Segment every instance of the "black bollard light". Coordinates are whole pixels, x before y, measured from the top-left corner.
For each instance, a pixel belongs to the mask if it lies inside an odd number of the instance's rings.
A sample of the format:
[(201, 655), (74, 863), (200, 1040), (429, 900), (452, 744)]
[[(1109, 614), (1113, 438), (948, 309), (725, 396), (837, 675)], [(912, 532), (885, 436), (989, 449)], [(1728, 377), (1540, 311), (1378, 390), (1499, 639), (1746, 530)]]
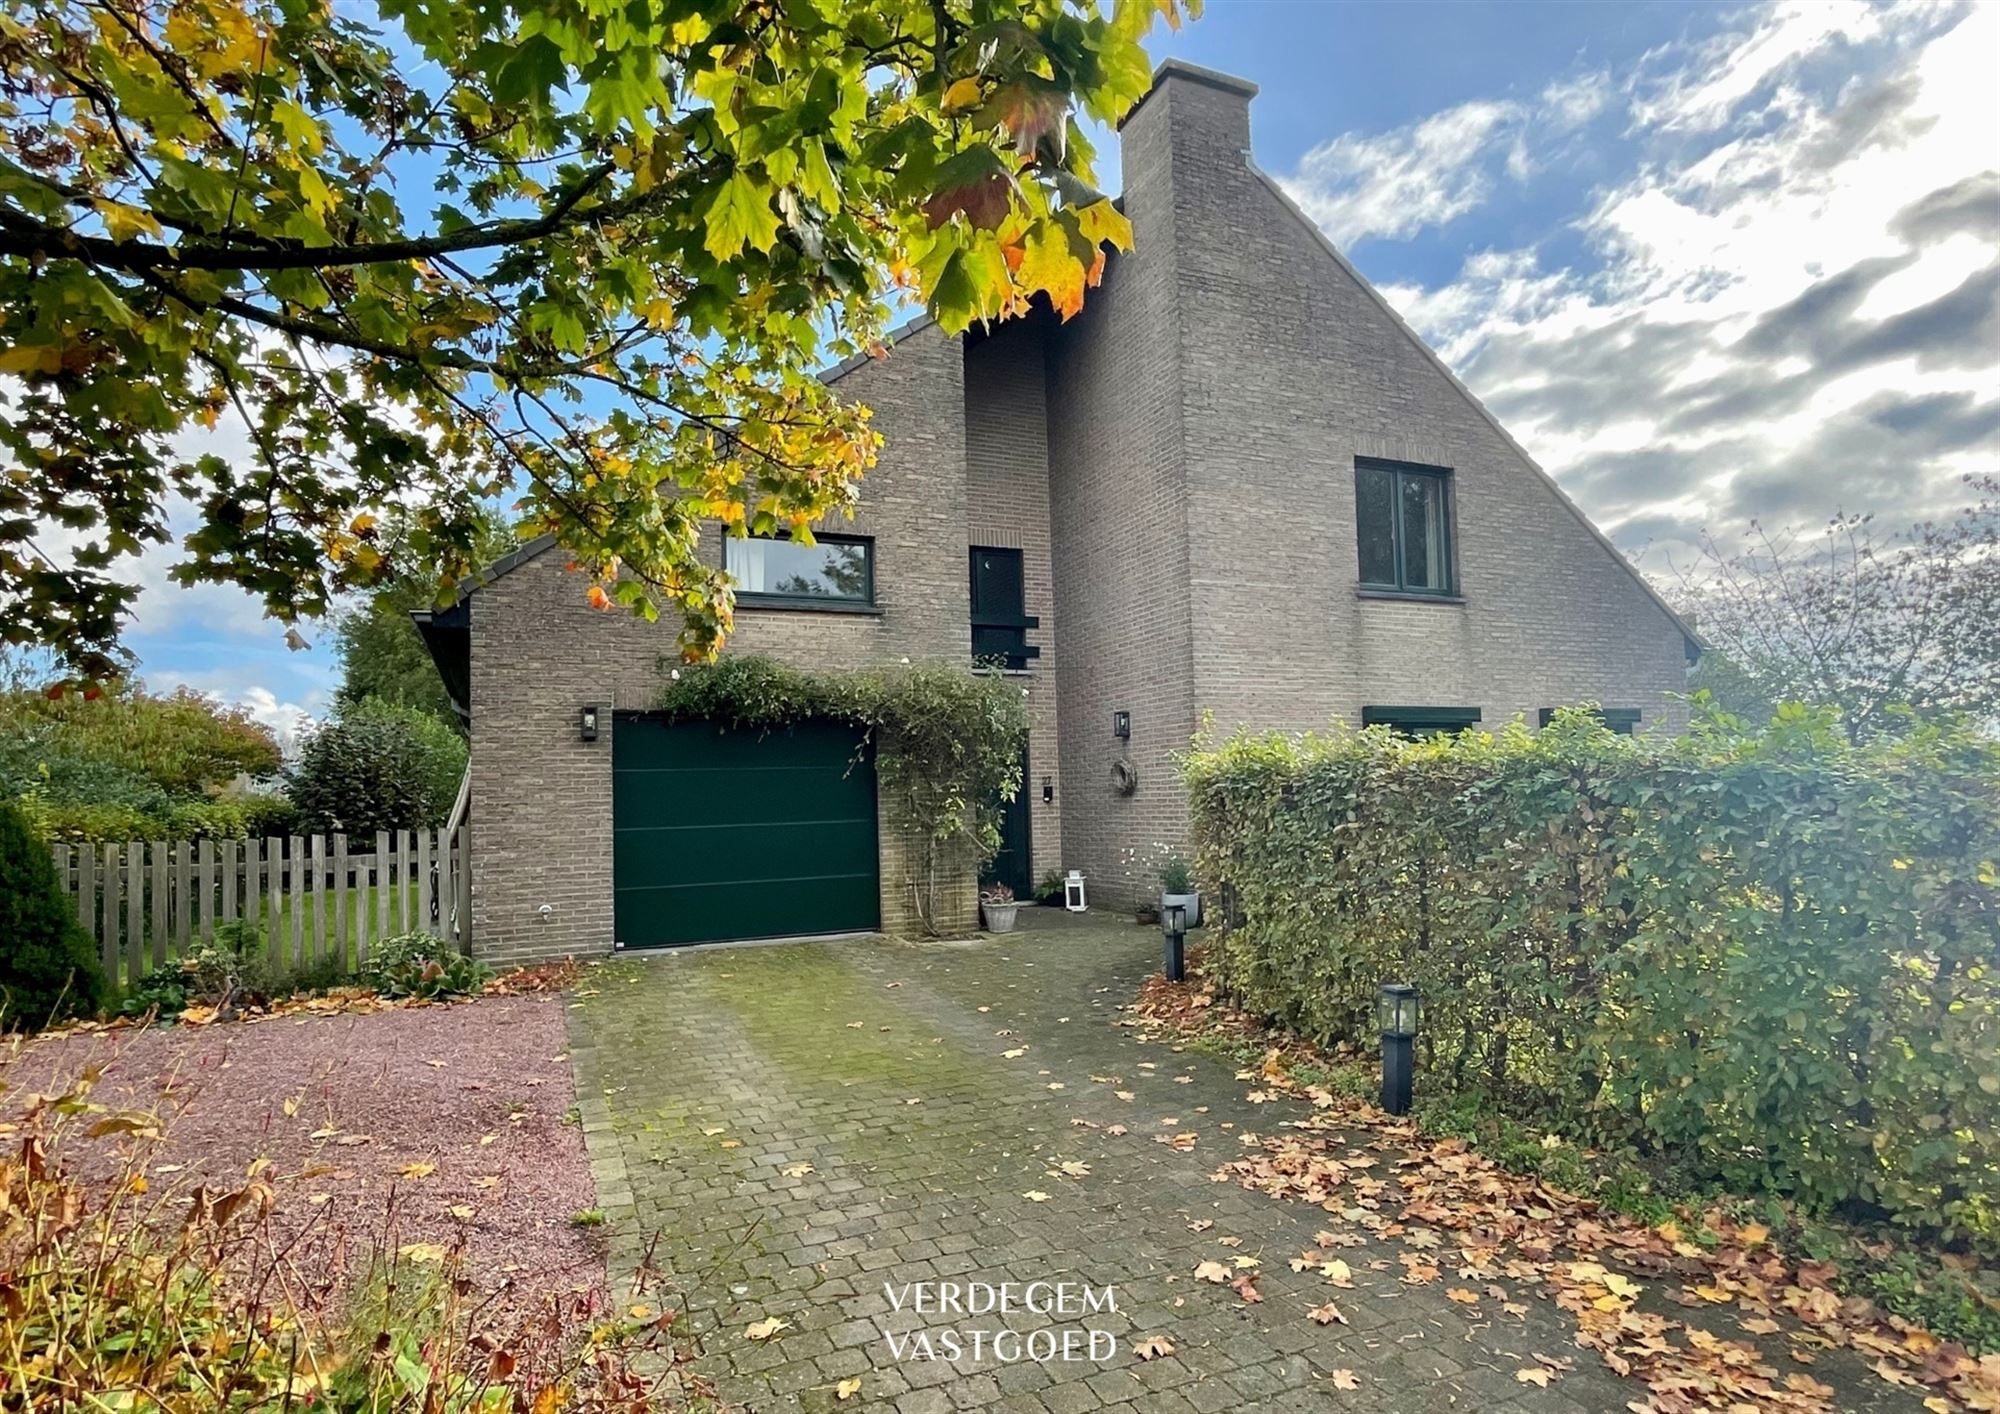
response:
[(1404, 1115), (1410, 1110), (1413, 1092), (1414, 1043), (1418, 1022), (1418, 994), (1409, 984), (1391, 983), (1382, 986), (1378, 1002), (1378, 1018), (1382, 1049), (1382, 1074), (1381, 1107), (1391, 1115)]
[(1177, 904), (1164, 906), (1161, 910), (1164, 948), (1164, 971), (1168, 981), (1183, 982), (1185, 974), (1184, 944), (1186, 928), (1186, 906)]

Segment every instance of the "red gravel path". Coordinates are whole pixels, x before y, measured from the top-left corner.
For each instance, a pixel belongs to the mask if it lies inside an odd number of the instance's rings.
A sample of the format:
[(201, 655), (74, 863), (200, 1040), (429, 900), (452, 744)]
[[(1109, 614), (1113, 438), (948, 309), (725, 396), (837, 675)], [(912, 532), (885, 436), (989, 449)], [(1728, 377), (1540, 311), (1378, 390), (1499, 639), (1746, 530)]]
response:
[[(154, 1193), (200, 1182), (222, 1190), (239, 1187), (250, 1164), (264, 1156), (276, 1195), (275, 1224), (281, 1231), (308, 1232), (315, 1262), (339, 1268), (378, 1243), (465, 1243), (471, 1271), (485, 1285), (515, 1287), (509, 1306), (543, 1295), (604, 1289), (603, 1260), (594, 1234), (571, 1223), (571, 1214), (594, 1206), (594, 1190), (579, 1129), (564, 1119), (575, 1098), (560, 996), (515, 996), (378, 1012), (49, 1037), (0, 1053), (9, 1110), (24, 1092), (49, 1092), (94, 1063), (105, 1067), (91, 1100), (105, 1105), (153, 1110), (166, 1122), (165, 1136), (156, 1142), (70, 1138), (61, 1159), (85, 1179), (120, 1172), (125, 1145), (141, 1142)], [(402, 1172), (411, 1164), (436, 1165), (419, 1176)]]

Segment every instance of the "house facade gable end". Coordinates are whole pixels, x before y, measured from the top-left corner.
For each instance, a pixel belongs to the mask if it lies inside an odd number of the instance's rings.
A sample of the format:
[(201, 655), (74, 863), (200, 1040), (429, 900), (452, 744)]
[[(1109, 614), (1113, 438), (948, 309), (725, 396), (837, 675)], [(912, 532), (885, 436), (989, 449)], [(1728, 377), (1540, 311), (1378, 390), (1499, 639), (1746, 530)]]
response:
[(1328, 258), (1474, 413), (1499, 438), (1628, 577), (1644, 596), (1682, 635), (1691, 662), (1704, 644), (1692, 626), (1676, 611), (1595, 523), (1587, 516), (1553, 476), (1549, 474), (1366, 277), (1344, 255), (1274, 178), (1246, 158), (1246, 165), (1257, 182), (1306, 233), (1317, 250)]

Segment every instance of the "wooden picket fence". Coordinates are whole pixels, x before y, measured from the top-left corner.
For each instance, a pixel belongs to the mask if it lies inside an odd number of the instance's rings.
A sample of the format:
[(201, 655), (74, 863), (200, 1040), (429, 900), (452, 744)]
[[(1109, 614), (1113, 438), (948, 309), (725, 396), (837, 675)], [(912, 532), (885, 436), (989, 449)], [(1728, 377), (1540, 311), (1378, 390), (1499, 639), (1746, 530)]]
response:
[(470, 889), (468, 827), (454, 830), (379, 832), (372, 838), (339, 834), (241, 840), (161, 841), (54, 845), (54, 864), (82, 924), (98, 945), (107, 976), (129, 983), (213, 939), (217, 924), (239, 919), (257, 929), (270, 960), (282, 972), (330, 966), (346, 973), (366, 962), (372, 943), (419, 928), (469, 951)]

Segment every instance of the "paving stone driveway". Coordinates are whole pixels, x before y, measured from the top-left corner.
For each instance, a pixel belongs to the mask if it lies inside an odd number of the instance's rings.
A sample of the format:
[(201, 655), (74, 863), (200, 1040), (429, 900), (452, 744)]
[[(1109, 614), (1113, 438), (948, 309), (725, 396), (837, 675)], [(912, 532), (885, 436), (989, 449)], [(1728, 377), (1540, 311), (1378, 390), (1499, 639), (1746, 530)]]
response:
[[(1414, 1289), (1366, 1265), (1397, 1250), (1349, 1249), (1354, 1291), (1288, 1269), (1324, 1215), (1210, 1180), (1246, 1131), (1265, 1133), (1298, 1109), (1289, 1101), (1254, 1106), (1226, 1064), (1145, 1042), (1117, 1021), (1143, 975), (1157, 967), (1157, 935), (1148, 929), (1024, 908), (1023, 933), (959, 944), (906, 944), (877, 939), (725, 949), (625, 959), (596, 970), (571, 1014), (581, 1112), (611, 1237), (613, 1270), (632, 1264), (652, 1233), (687, 1300), (720, 1395), (756, 1410), (889, 1408), (907, 1414), (978, 1408), (1064, 1414), (1105, 1408), (1178, 1414), (1199, 1410), (1618, 1410), (1644, 1391), (1618, 1383), (1571, 1344), (1566, 1318), (1535, 1295), (1523, 1320), (1451, 1304), (1441, 1282)], [(886, 1288), (945, 1282), (1073, 1282), (1115, 1289), (1116, 1312), (974, 1318), (897, 1310)], [(914, 1358), (913, 1332), (996, 1331), (1106, 1331), (1117, 1343), (1110, 1359), (1026, 1360)], [(1191, 1277), (1197, 1263), (1241, 1256), (1258, 1257), (1260, 1305)], [(1578, 1360), (1547, 1392), (1515, 1379), (1539, 1352)], [(1132, 1346), (1155, 1334), (1172, 1341), (1174, 1356), (1141, 1362)], [(772, 1316), (790, 1323), (774, 1340), (750, 1342), (745, 1327)], [(1348, 1323), (1320, 1327), (1305, 1312), (1332, 1297)], [(1197, 1134), (1193, 1150), (1175, 1150), (1154, 1135)], [(835, 1386), (856, 1376), (861, 1394), (835, 1405)], [(1334, 1370), (1352, 1370), (1359, 1388), (1337, 1391)]]

